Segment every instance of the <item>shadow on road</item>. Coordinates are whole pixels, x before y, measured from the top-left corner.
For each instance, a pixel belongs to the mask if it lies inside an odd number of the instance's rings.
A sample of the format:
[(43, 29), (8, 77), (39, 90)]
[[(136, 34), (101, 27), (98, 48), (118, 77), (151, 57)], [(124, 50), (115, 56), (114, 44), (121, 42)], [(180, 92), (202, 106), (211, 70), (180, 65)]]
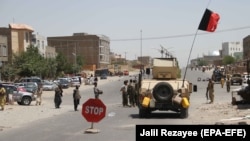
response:
[[(153, 112), (148, 116), (145, 118), (154, 119), (175, 119), (180, 118), (180, 117), (179, 113), (175, 113), (165, 112), (159, 113), (161, 112), (157, 112), (155, 113)], [(139, 120), (139, 117), (140, 119), (139, 114), (131, 114), (130, 117), (133, 118), (138, 118)]]

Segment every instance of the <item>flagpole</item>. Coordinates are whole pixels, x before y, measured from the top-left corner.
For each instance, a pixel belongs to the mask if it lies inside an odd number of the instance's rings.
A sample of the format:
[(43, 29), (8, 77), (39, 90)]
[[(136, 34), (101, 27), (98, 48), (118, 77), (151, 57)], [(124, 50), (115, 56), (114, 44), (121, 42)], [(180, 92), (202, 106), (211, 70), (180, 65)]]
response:
[[(199, 28), (197, 28), (193, 41), (191, 47), (189, 55), (186, 66), (183, 79), (182, 87), (184, 87), (184, 83), (186, 76), (188, 65), (190, 60), (191, 54), (194, 44), (197, 34), (199, 30)], [(207, 5), (206, 8), (207, 9), (211, 1), (212, 0), (209, 0)]]
[(196, 39), (197, 34), (199, 29), (197, 28), (193, 41), (191, 47), (188, 58), (185, 70), (183, 80), (182, 87), (184, 87), (184, 83), (186, 76), (188, 66), (191, 55), (191, 53), (193, 49), (194, 43)]
[(209, 0), (206, 8), (208, 8), (209, 4), (210, 6), (211, 1), (212, 0)]

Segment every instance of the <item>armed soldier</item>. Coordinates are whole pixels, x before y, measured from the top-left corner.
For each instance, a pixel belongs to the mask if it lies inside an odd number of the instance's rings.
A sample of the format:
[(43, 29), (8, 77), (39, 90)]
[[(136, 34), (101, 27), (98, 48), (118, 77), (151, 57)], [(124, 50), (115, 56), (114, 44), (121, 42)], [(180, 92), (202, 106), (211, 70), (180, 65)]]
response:
[(214, 101), (214, 84), (212, 80), (213, 79), (209, 79), (209, 82), (207, 87), (208, 95), (209, 93), (210, 103), (208, 104), (212, 104)]

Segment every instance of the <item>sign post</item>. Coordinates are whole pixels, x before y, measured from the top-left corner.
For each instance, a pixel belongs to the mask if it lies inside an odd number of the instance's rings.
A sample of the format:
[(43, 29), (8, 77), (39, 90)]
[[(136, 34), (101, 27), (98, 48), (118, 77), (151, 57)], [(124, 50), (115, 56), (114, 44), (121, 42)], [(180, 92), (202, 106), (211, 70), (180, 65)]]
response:
[(99, 99), (95, 99), (91, 98), (87, 100), (82, 106), (82, 116), (89, 122), (91, 122), (91, 128), (88, 129), (84, 132), (87, 133), (96, 133), (100, 131), (98, 129), (94, 129), (93, 126), (94, 122), (98, 122), (104, 118), (106, 113), (106, 107), (103, 102)]

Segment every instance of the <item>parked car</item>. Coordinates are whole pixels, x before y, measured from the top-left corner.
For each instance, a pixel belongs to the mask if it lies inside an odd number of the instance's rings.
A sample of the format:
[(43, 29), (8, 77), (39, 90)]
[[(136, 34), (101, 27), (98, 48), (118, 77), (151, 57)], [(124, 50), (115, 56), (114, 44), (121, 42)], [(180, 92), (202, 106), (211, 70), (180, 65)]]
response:
[(18, 103), (20, 105), (30, 105), (32, 101), (35, 101), (36, 99), (35, 95), (33, 93), (25, 91), (21, 91), (17, 89), (19, 88), (13, 84), (3, 84), (3, 86), (10, 95), (12, 95), (12, 99), (13, 101)]
[(47, 81), (43, 81), (43, 87), (42, 85), (43, 91), (54, 91), (58, 86), (55, 82)]
[(25, 77), (20, 79), (19, 82), (19, 83), (28, 82), (35, 82), (38, 84), (36, 85), (42, 84), (42, 79), (39, 77), (33, 76), (35, 77)]
[(81, 85), (79, 79), (79, 77), (72, 77), (71, 80), (70, 85), (71, 83), (71, 87), (80, 86)]
[(124, 70), (123, 75), (129, 75), (129, 71), (128, 70)]
[(36, 94), (38, 89), (38, 86), (36, 82), (23, 82), (21, 83), (16, 83), (13, 85), (19, 86), (25, 88), (26, 91), (29, 92)]
[(231, 85), (234, 85), (236, 83), (240, 85), (242, 85), (243, 82), (242, 75), (237, 73), (235, 74), (233, 74), (231, 78)]
[(68, 80), (64, 79), (58, 79), (57, 83), (62, 86), (63, 89), (66, 89), (70, 87), (70, 82)]

